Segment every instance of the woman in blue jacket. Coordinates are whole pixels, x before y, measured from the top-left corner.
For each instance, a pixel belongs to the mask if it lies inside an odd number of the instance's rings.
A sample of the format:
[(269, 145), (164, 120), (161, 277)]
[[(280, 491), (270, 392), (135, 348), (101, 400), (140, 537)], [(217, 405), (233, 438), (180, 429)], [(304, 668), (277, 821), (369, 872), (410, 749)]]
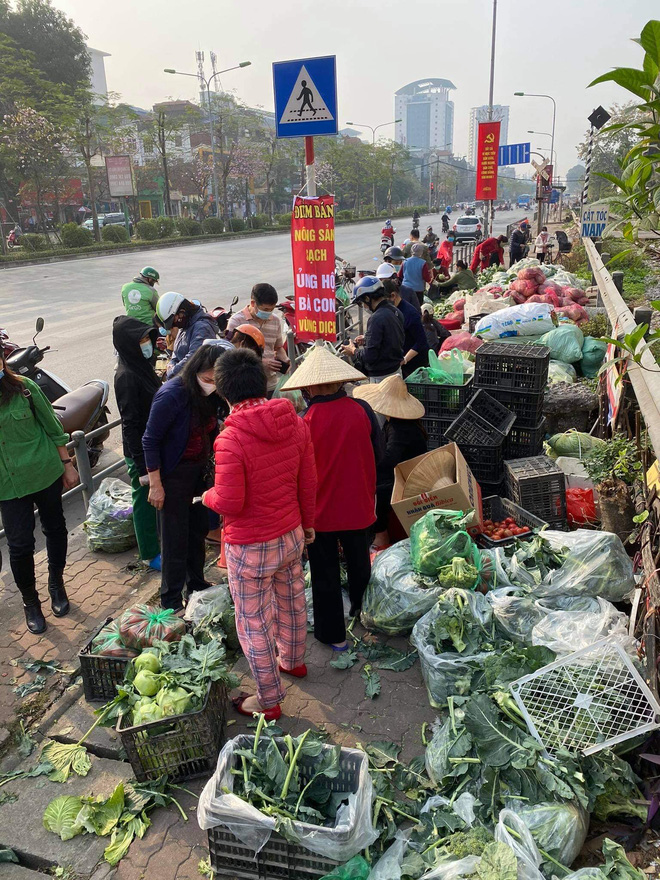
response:
[(161, 548), (161, 606), (177, 611), (183, 608), (183, 592), (186, 585), (189, 592), (204, 589), (209, 585), (204, 578), (205, 538), (208, 531), (207, 510), (199, 503), (193, 504), (193, 498), (201, 495), (207, 487), (207, 473), (217, 426), (217, 415), (220, 402), (215, 392), (214, 367), (217, 360), (227, 349), (228, 343), (203, 345), (190, 357), (181, 373), (164, 384), (155, 394), (142, 443), (149, 480), (149, 502), (157, 509)]

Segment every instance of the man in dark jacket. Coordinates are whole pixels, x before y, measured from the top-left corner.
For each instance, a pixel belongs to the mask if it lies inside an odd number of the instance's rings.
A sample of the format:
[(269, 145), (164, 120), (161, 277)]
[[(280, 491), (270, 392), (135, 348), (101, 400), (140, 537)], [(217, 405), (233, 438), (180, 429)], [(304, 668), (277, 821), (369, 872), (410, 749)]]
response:
[(428, 365), (428, 358), (429, 346), (422, 322), (421, 313), (409, 303), (402, 299), (397, 277), (382, 281), (386, 292), (390, 294), (391, 300), (395, 306), (402, 314), (404, 327), (404, 355), (402, 363), (402, 372), (404, 379), (420, 367)]
[[(358, 349), (354, 343), (343, 346), (342, 353), (353, 355), (356, 367), (367, 375), (372, 383), (376, 383), (393, 374), (401, 374), (401, 364), (403, 359), (405, 334), (402, 315), (389, 300), (389, 295), (385, 290), (380, 279), (373, 276), (366, 276), (356, 284), (353, 292), (352, 303), (358, 303), (371, 313), (363, 343)], [(356, 342), (362, 341), (357, 337)]]
[(516, 228), (512, 233), (509, 245), (510, 261), (509, 266), (524, 258), (525, 254), (525, 248), (527, 241), (527, 233), (520, 228)]

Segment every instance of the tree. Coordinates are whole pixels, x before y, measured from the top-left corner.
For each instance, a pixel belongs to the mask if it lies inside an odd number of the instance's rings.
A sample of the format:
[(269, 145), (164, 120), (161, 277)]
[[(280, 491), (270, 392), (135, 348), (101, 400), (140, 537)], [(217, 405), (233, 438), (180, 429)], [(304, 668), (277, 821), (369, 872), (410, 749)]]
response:
[(169, 216), (173, 214), (172, 210), (170, 192), (170, 174), (169, 167), (171, 150), (177, 139), (183, 137), (184, 133), (192, 126), (199, 123), (201, 118), (198, 109), (190, 105), (182, 105), (177, 102), (168, 102), (154, 105), (154, 113), (141, 123), (140, 127), (153, 146), (160, 159), (163, 173), (165, 213)]
[(212, 97), (213, 111), (215, 127), (216, 151), (215, 164), (220, 177), (222, 193), (222, 214), (226, 220), (229, 214), (228, 180), (234, 175), (238, 161), (243, 158), (239, 148), (251, 135), (258, 136), (262, 124), (257, 112), (240, 103), (229, 93), (215, 93)]
[(17, 0), (14, 10), (4, 0), (0, 5), (0, 32), (12, 38), (19, 48), (33, 52), (38, 68), (49, 81), (65, 85), (71, 92), (82, 86), (88, 86), (91, 66), (83, 32), (65, 14), (53, 7), (50, 0)]
[(170, 180), (174, 188), (184, 195), (197, 197), (204, 208), (208, 204), (211, 187), (212, 167), (210, 157), (204, 158), (196, 155), (191, 162), (175, 161), (170, 167)]

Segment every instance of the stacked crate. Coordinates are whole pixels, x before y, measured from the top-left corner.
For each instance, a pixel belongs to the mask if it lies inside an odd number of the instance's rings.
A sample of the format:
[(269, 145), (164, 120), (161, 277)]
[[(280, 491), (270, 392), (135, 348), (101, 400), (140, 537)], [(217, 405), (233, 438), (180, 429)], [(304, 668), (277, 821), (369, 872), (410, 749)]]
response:
[(503, 451), (506, 460), (535, 456), (542, 452), (545, 429), (543, 415), (544, 394), (547, 382), (550, 351), (548, 347), (530, 343), (486, 342), (476, 352), (474, 384), (475, 389), (483, 389), (516, 416), (515, 424), (505, 440)]
[(566, 527), (566, 506), (565, 475), (555, 462), (545, 455), (526, 458), (505, 462), (506, 478), (506, 494), (512, 501), (549, 524), (551, 528), (558, 528), (562, 529)]
[(471, 380), (460, 386), (434, 384), (436, 383), (407, 382), (408, 392), (422, 402), (425, 408), (425, 415), (422, 420), (422, 424), (428, 435), (428, 451), (433, 450), (451, 441), (446, 436), (446, 431), (458, 414), (462, 412), (473, 393)]
[(504, 443), (516, 420), (516, 416), (483, 389), (476, 392), (463, 411), (455, 419), (447, 429), (446, 436), (458, 445), (476, 480), (481, 484), (494, 485), (500, 484), (504, 477)]

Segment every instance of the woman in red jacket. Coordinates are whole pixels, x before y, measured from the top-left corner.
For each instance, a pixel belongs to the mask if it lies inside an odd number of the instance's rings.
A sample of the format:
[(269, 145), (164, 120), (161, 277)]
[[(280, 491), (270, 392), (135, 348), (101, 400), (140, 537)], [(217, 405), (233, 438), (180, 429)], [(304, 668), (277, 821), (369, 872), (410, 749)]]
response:
[(470, 267), (472, 273), (478, 270), (483, 271), (494, 265), (499, 265), (504, 266), (504, 254), (503, 245), (507, 243), (508, 239), (506, 235), (501, 235), (496, 238), (490, 237), (481, 242), (475, 249)]
[(313, 542), (317, 474), (309, 431), (288, 399), (267, 400), (267, 379), (260, 359), (250, 350), (241, 349), (228, 352), (218, 361), (215, 374), (217, 392), (232, 408), (215, 443), (215, 485), (203, 495), (203, 503), (224, 517), (224, 539), (230, 590), (235, 604), (238, 637), (256, 683), (257, 697), (242, 694), (233, 701), (238, 712), (247, 716), (262, 711), (269, 721), (281, 716), (280, 704), (285, 695), (280, 675), (281, 671), (302, 678), (307, 672), (304, 660), (306, 641), (306, 609), (301, 558), (304, 545)]
[(283, 390), (305, 388), (311, 400), (303, 418), (309, 426), (315, 454), (318, 483), (316, 500), (315, 539), (308, 549), (314, 610), (314, 632), (316, 639), (337, 651), (347, 651), (345, 622), (341, 586), (339, 548), (341, 544), (347, 569), (351, 616), (358, 614), (370, 576), (370, 530), (375, 521), (376, 463), (382, 452), (382, 435), (376, 418), (368, 403), (348, 397), (343, 387), (345, 382), (361, 381), (367, 378), (332, 353), (320, 343), (305, 359), (303, 363), (283, 386)]

